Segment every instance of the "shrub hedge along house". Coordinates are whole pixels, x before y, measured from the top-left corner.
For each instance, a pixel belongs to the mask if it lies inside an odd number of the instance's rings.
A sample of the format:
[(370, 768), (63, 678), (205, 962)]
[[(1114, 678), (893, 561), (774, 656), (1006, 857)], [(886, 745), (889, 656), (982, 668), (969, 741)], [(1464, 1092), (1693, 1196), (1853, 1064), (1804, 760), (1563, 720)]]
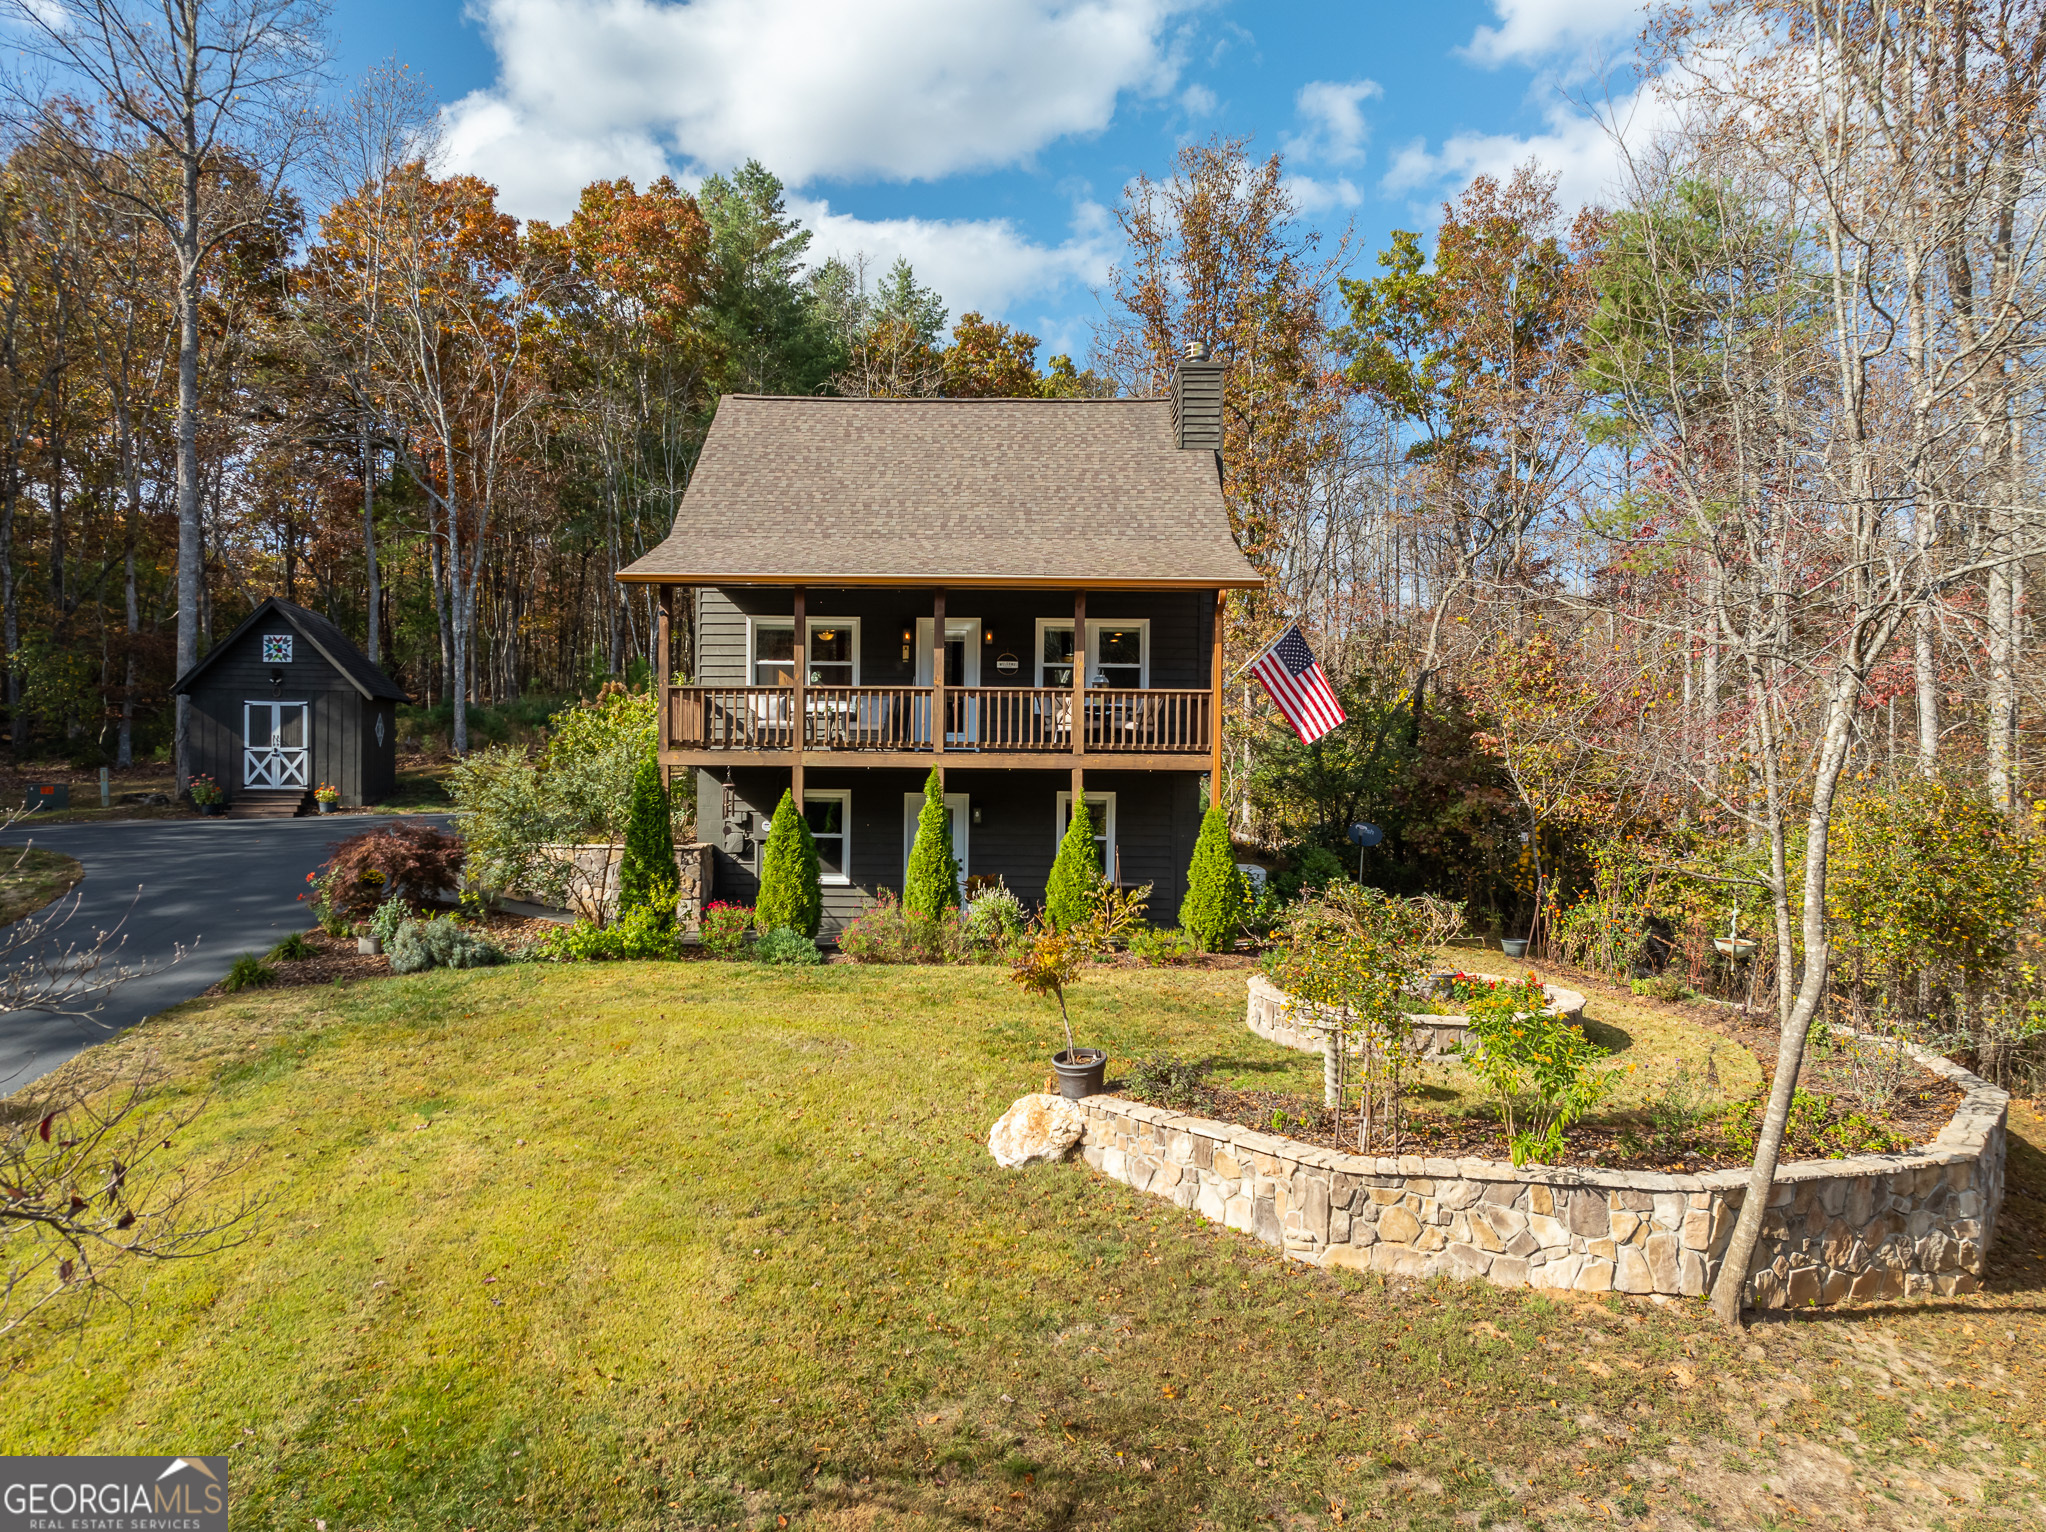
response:
[(661, 760), (679, 791), (694, 791), (700, 838), (713, 843), (716, 897), (751, 903), (773, 810), (786, 790), (808, 822), (822, 858), (827, 937), (883, 888), (902, 891), (927, 773), (941, 771), (956, 855), (969, 888), (997, 877), (1027, 903), (1039, 902), (1074, 803), (1086, 804), (1105, 872), (1124, 885), (1154, 884), (1151, 919), (1172, 923), (1205, 806), (1220, 794), (1221, 604), (1228, 590), (1262, 583), (1234, 542), (1221, 495), (1222, 367), (1201, 351), (1180, 362), (1169, 397), (1106, 400), (723, 397), (669, 537), (618, 577), (655, 587)]
[(222, 787), (232, 812), (310, 812), (313, 790), (324, 781), (338, 787), (342, 806), (362, 807), (387, 797), (395, 785), (396, 707), (407, 696), (324, 616), (271, 596), (174, 683), (173, 694), (190, 696), (191, 770), (211, 776)]

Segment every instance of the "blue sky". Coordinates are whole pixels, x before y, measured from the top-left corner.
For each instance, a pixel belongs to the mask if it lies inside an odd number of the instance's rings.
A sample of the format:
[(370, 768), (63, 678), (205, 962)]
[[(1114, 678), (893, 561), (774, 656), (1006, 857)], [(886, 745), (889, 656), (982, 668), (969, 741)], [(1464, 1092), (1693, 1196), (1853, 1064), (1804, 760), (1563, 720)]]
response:
[(824, 253), (864, 253), (883, 264), (904, 253), (958, 312), (977, 307), (1081, 355), (1117, 240), (1111, 210), (1131, 177), (1166, 173), (1179, 145), (1218, 133), (1250, 137), (1258, 152), (1283, 151), (1303, 210), (1333, 237), (1354, 226), (1357, 267), (1368, 270), (1392, 227), (1429, 227), (1438, 204), (1479, 171), (1502, 171), (1533, 154), (1561, 174), (1567, 203), (1598, 198), (1612, 180), (1614, 155), (1598, 113), (1627, 115), (1630, 47), (1641, 17), (1633, 0), (1458, 0), (1437, 4), (1331, 4), (1190, 0), (406, 0), (341, 0), (333, 15), (342, 81), (391, 56), (419, 70), (442, 99), (450, 165), (492, 179), (508, 209), (524, 217), (563, 217), (581, 184), (598, 176), (674, 174), (686, 183), (752, 155), (782, 176)]

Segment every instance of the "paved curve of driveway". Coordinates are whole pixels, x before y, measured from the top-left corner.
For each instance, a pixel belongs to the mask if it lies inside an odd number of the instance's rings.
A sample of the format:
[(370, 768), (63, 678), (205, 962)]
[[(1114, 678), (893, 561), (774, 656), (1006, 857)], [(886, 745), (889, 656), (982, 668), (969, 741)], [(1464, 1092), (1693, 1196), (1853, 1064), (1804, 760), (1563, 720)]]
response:
[[(122, 927), (121, 960), (166, 965), (179, 944), (187, 948), (184, 960), (115, 989), (91, 1022), (27, 1012), (0, 1015), (0, 1095), (12, 1092), (122, 1028), (198, 994), (218, 980), (243, 952), (263, 953), (285, 935), (312, 927), (312, 916), (298, 896), (307, 891), (306, 874), (326, 858), (333, 842), (391, 821), (385, 816), (348, 815), (282, 820), (211, 819), (16, 825), (6, 839), (13, 845), (30, 838), (37, 846), (77, 858), (86, 869), (77, 910), (54, 943), (87, 942), (94, 929)], [(446, 827), (445, 816), (430, 816), (429, 822)]]

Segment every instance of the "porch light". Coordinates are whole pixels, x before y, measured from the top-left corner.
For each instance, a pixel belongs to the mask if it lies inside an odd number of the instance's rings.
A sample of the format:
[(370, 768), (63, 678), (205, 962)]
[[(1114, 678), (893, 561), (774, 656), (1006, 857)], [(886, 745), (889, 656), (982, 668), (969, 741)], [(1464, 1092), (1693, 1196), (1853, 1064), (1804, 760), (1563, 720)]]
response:
[(901, 657), (905, 662), (911, 658), (914, 639), (914, 627), (913, 623), (906, 622), (902, 629), (901, 640), (902, 648)]
[(986, 644), (992, 644), (995, 640), (995, 636), (991, 628), (985, 628), (983, 632), (983, 642)]

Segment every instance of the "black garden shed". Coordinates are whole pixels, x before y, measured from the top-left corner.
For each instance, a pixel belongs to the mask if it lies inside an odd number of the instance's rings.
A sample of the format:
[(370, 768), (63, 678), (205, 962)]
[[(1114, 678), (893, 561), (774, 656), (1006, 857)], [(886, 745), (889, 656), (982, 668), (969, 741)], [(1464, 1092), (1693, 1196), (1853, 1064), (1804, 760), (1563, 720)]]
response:
[(338, 788), (342, 806), (360, 807), (386, 797), (395, 785), (396, 706), (406, 694), (365, 657), (327, 618), (290, 602), (270, 596), (174, 684), (173, 693), (190, 697), (191, 771), (212, 776), (233, 806), (275, 812), (310, 810), (314, 788), (325, 782)]

